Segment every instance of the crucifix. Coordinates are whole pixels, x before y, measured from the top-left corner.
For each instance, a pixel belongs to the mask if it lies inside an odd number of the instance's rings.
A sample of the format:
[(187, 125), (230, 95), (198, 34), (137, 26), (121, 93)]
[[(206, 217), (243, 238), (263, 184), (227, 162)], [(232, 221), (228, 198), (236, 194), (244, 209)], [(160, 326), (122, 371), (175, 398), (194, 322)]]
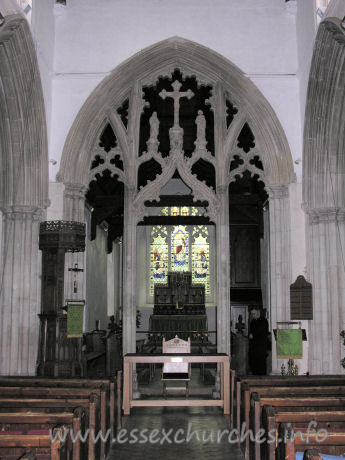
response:
[(189, 89), (185, 92), (180, 92), (179, 90), (183, 84), (176, 80), (172, 83), (173, 92), (167, 92), (164, 88), (159, 94), (159, 95), (163, 100), (167, 98), (168, 97), (172, 98), (174, 101), (174, 128), (180, 127), (179, 124), (179, 108), (180, 104), (179, 102), (180, 98), (185, 97), (186, 97), (190, 100), (194, 95), (194, 93)]
[(74, 272), (73, 292), (76, 293), (78, 292), (77, 283), (77, 276), (79, 272), (83, 272), (85, 270), (78, 268), (78, 264), (76, 263), (74, 266), (74, 268), (69, 268), (68, 271)]

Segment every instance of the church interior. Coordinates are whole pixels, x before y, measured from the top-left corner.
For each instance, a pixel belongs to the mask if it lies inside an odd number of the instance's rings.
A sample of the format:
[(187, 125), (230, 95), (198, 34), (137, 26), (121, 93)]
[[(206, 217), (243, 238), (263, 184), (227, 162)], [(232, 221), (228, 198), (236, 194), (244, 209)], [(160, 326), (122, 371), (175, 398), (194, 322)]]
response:
[[(134, 415), (128, 426), (136, 427), (138, 413), (161, 415), (162, 407), (179, 401), (183, 407), (175, 416), (195, 418), (198, 402), (229, 415), (231, 428), (240, 426), (245, 385), (294, 387), (312, 385), (331, 398), (345, 383), (345, 0), (178, 0), (172, 3), (164, 0), (0, 0), (0, 240), (0, 432), (18, 428), (11, 413), (32, 409), (25, 397), (37, 398), (39, 388), (51, 398), (67, 398), (69, 386), (87, 401), (80, 417), (73, 412), (74, 422), (91, 426), (92, 410), (99, 411), (99, 430), (109, 425), (114, 436), (132, 410)], [(47, 458), (114, 458), (109, 443), (90, 443), (73, 449)], [(245, 440), (228, 454), (236, 458), (289, 458)], [(166, 393), (167, 380), (181, 380), (186, 393), (180, 401)], [(0, 455), (26, 455), (26, 449), (11, 452), (0, 435)], [(137, 453), (122, 445), (122, 458), (136, 458)], [(7, 400), (19, 394), (23, 401), (13, 406)], [(213, 425), (221, 412), (206, 412)], [(170, 377), (164, 369), (179, 361)], [(337, 455), (345, 451), (345, 447), (324, 452)], [(168, 353), (188, 356), (169, 361)], [(149, 410), (149, 401), (156, 396), (156, 408)], [(58, 420), (58, 402), (52, 415)], [(336, 410), (345, 410), (339, 402)]]

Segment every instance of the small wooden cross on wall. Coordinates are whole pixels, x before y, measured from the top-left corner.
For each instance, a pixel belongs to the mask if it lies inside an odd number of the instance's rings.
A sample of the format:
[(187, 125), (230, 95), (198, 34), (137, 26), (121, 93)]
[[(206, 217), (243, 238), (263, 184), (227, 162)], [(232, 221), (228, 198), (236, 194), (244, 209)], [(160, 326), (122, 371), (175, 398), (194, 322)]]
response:
[(76, 263), (74, 266), (74, 268), (69, 268), (68, 271), (74, 272), (73, 292), (76, 293), (78, 292), (77, 280), (77, 276), (79, 272), (83, 272), (85, 270), (78, 268), (78, 264)]

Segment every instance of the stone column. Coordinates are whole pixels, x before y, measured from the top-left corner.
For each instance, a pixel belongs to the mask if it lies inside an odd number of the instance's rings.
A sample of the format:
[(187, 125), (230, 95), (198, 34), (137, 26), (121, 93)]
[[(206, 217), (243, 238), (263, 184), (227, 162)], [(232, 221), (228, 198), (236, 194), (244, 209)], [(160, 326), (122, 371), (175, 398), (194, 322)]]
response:
[[(85, 299), (85, 253), (83, 252), (76, 252), (74, 253), (66, 253), (65, 258), (65, 274), (64, 297), (66, 299)], [(70, 184), (65, 184), (63, 217), (65, 221), (85, 222), (85, 195), (88, 188), (81, 184)], [(77, 263), (79, 269), (83, 269), (84, 272), (80, 272), (75, 278), (74, 272), (67, 270), (70, 268), (74, 268)]]
[(308, 245), (307, 254), (310, 279), (313, 286), (313, 319), (310, 324), (309, 353), (310, 371), (314, 374), (336, 374), (345, 372), (340, 363), (341, 358), (342, 342), (339, 335), (341, 330), (345, 328), (345, 268), (344, 264), (345, 220), (345, 208), (324, 208), (307, 210), (308, 220), (307, 237)]
[(219, 200), (219, 209), (216, 218), (216, 227), (217, 283), (217, 353), (227, 353), (230, 357), (230, 257), (229, 234), (229, 217), (228, 190), (228, 186), (219, 186), (217, 189), (217, 196)]
[(39, 223), (43, 214), (42, 210), (32, 206), (8, 206), (3, 208), (2, 251), (0, 300), (1, 304), (0, 311), (0, 375), (35, 375), (35, 369), (38, 346), (40, 291), (41, 255), (38, 248)]
[(136, 262), (137, 258), (136, 249), (136, 234), (137, 216), (136, 211), (133, 205), (133, 198), (136, 190), (125, 185), (124, 210), (124, 222), (123, 249), (123, 354), (130, 353), (135, 353), (136, 349), (136, 292), (137, 288), (136, 283)]
[[(292, 281), (291, 258), (291, 244), (289, 194), (288, 185), (275, 185), (267, 187), (269, 198), (270, 226), (270, 276), (271, 298), (271, 323), (272, 329), (277, 329), (277, 322), (286, 321), (290, 321), (290, 285)], [(275, 342), (273, 342), (272, 349), (272, 373), (280, 373), (280, 369), (276, 355), (276, 349)]]

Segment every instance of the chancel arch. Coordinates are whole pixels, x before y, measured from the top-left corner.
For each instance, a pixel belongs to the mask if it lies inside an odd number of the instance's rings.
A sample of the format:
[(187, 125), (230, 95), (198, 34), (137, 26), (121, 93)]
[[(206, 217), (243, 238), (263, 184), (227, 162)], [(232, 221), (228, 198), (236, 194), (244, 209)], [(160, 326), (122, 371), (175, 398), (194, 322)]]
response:
[[(289, 284), (291, 280), (288, 185), (293, 179), (293, 168), (289, 147), (281, 126), (271, 106), (251, 81), (235, 66), (218, 54), (200, 45), (174, 36), (139, 53), (118, 67), (94, 90), (80, 111), (70, 131), (64, 147), (58, 179), (65, 184), (64, 219), (79, 220), (84, 208), (84, 197), (89, 187), (92, 170), (102, 171), (107, 168), (123, 185), (123, 300), (124, 352), (135, 352), (136, 275), (137, 257), (136, 227), (148, 214), (147, 202), (160, 201), (162, 188), (177, 176), (190, 190), (194, 200), (206, 203), (204, 216), (215, 226), (215, 239), (217, 322), (217, 346), (219, 352), (230, 353), (229, 184), (247, 172), (253, 178), (256, 174), (264, 184), (270, 201), (271, 263), (272, 304), (274, 309), (274, 321), (287, 319), (289, 299)], [(230, 165), (235, 161), (242, 138), (248, 136), (249, 130), (255, 139), (254, 154), (234, 174)], [(110, 149), (111, 158), (100, 152), (99, 138), (109, 125), (117, 141)], [(121, 158), (123, 169), (115, 165), (114, 152)], [(102, 163), (92, 167), (97, 156), (102, 157)]]

